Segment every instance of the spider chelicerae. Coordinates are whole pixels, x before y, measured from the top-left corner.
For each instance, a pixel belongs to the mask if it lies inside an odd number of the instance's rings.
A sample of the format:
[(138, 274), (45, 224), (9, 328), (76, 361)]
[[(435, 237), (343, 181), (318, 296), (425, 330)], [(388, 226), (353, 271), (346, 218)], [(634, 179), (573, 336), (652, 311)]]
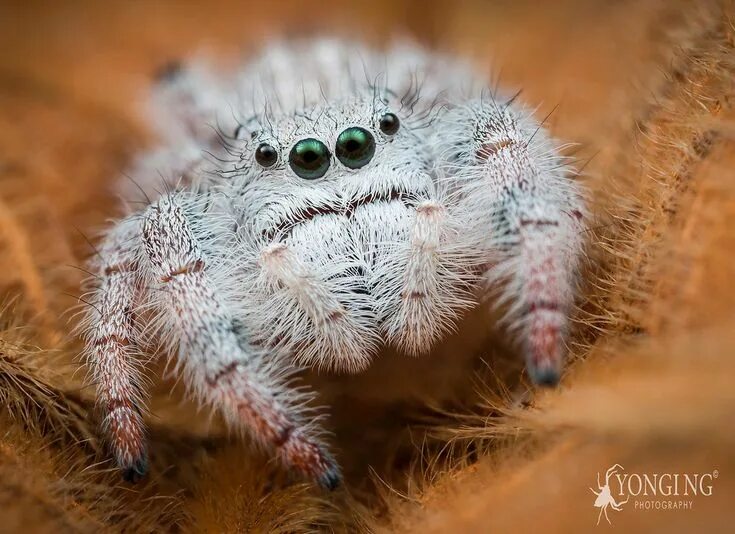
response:
[(330, 489), (340, 483), (340, 468), (329, 450), (310, 392), (292, 385), (293, 373), (306, 366), (354, 373), (365, 369), (381, 345), (389, 344), (408, 354), (424, 353), (454, 326), (468, 308), (488, 302), (505, 304), (504, 326), (519, 339), (531, 379), (537, 384), (552, 385), (559, 381), (582, 244), (585, 214), (582, 190), (573, 180), (561, 147), (517, 100), (484, 87), (484, 77), (458, 58), (439, 55), (408, 44), (395, 44), (383, 53), (334, 39), (272, 44), (227, 76), (200, 62), (167, 71), (156, 83), (149, 118), (162, 143), (136, 160), (131, 175), (143, 191), (152, 192), (163, 174), (177, 182), (164, 193), (150, 193), (146, 207), (120, 220), (106, 232), (93, 267), (97, 275), (90, 282), (90, 310), (82, 327), (86, 342), (85, 352), (96, 384), (106, 438), (125, 478), (135, 480), (148, 470), (143, 416), (145, 401), (141, 353), (155, 341), (177, 357), (174, 371), (195, 398), (219, 411), (230, 426), (270, 449), (290, 468)]

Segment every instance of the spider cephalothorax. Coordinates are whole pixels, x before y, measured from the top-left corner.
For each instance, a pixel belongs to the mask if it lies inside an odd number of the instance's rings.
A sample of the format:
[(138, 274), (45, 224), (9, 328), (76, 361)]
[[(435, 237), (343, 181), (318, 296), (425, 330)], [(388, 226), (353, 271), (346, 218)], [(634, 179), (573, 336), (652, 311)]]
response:
[(508, 301), (507, 325), (520, 339), (531, 377), (540, 384), (555, 384), (560, 374), (575, 273), (581, 248), (583, 205), (579, 188), (569, 177), (559, 149), (525, 110), (510, 99), (483, 90), (479, 78), (464, 63), (401, 45), (381, 54), (340, 42), (319, 40), (289, 45), (275, 44), (231, 77), (216, 77), (203, 67), (184, 68), (160, 82), (153, 99), (153, 123), (162, 132), (163, 146), (141, 157), (132, 173), (142, 189), (151, 191), (161, 171), (179, 180), (176, 189), (151, 201), (147, 208), (124, 219), (108, 232), (99, 254), (90, 315), (84, 326), (88, 358), (95, 375), (107, 435), (118, 463), (132, 479), (146, 470), (141, 382), (136, 351), (153, 337), (163, 340), (178, 355), (177, 366), (194, 396), (220, 410), (229, 424), (275, 450), (288, 465), (330, 488), (339, 482), (339, 469), (320, 436), (319, 421), (304, 408), (308, 395), (289, 387), (288, 378), (300, 365), (356, 372), (365, 368), (380, 345), (390, 344), (412, 355), (425, 352), (455, 324), (462, 312), (492, 292), (496, 302)]

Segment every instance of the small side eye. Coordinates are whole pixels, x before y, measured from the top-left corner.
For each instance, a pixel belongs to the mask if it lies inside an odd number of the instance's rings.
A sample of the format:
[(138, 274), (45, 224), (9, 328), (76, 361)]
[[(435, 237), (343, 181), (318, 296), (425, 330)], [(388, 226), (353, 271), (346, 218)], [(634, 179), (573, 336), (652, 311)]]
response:
[(400, 126), (400, 120), (395, 114), (391, 113), (386, 113), (381, 117), (379, 125), (382, 132), (387, 135), (394, 135), (399, 130)]
[(336, 143), (336, 154), (338, 159), (347, 167), (353, 169), (361, 168), (371, 161), (375, 152), (375, 140), (372, 134), (363, 128), (359, 127), (351, 127), (343, 131), (339, 136)]
[(292, 170), (300, 177), (304, 179), (311, 180), (320, 178), (325, 175), (330, 165), (331, 154), (325, 144), (317, 139), (309, 138), (300, 141), (293, 147), (289, 155), (289, 163)]
[(276, 162), (278, 158), (278, 154), (275, 148), (270, 145), (266, 143), (261, 143), (257, 148), (255, 152), (255, 157), (256, 161), (261, 167), (268, 168), (273, 166)]

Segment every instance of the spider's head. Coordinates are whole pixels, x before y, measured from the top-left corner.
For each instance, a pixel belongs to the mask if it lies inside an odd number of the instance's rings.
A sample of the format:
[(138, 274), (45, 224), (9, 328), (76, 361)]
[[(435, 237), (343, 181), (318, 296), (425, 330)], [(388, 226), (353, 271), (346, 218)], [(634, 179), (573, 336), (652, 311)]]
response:
[[(405, 267), (404, 250), (411, 242), (410, 233), (421, 202), (435, 198), (428, 144), (420, 131), (412, 131), (410, 118), (403, 119), (385, 103), (366, 97), (328, 104), (261, 124), (247, 144), (242, 161), (247, 165), (240, 184), (234, 183), (234, 196), (243, 225), (241, 231), (254, 261), (238, 258), (255, 266), (253, 281), (243, 285), (256, 288), (248, 297), (258, 329), (271, 332), (271, 337), (297, 354), (302, 363), (354, 371), (365, 368), (377, 348), (380, 325), (389, 320), (384, 295), (393, 294)], [(288, 287), (289, 282), (292, 288), (308, 287), (298, 298)], [(263, 294), (262, 307), (254, 304)], [(271, 284), (268, 290), (262, 290), (262, 283)]]
[(428, 171), (430, 164), (426, 143), (382, 99), (376, 102), (374, 98), (351, 98), (340, 102), (325, 104), (281, 118), (276, 117), (260, 123), (259, 128), (251, 133), (242, 157), (244, 168), (243, 204), (255, 227), (269, 239), (317, 218), (336, 216), (344, 220), (352, 219), (365, 206), (398, 203), (411, 207), (432, 195), (434, 186)]

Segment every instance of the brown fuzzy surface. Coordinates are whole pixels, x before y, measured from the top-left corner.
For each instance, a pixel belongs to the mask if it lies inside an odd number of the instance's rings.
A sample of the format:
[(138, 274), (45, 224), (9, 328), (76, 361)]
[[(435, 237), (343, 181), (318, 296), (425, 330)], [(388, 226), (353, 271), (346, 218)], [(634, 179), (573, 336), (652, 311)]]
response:
[[(613, 528), (639, 532), (719, 532), (731, 526), (735, 493), (735, 261), (735, 121), (735, 9), (730, 1), (648, 0), (644, 1), (564, 0), (553, 2), (416, 1), (324, 2), (19, 2), (0, 7), (0, 294), (6, 303), (0, 314), (0, 532), (309, 532), (313, 531), (442, 532), (571, 532)], [(154, 392), (150, 409), (151, 475), (135, 487), (121, 482), (98, 438), (92, 394), (78, 365), (79, 342), (71, 335), (83, 266), (96, 232), (121, 211), (113, 190), (132, 155), (151, 141), (138, 111), (153, 72), (166, 62), (202, 51), (229, 61), (273, 35), (291, 35), (348, 33), (377, 43), (406, 32), (428, 45), (465, 54), (494, 70), (503, 86), (523, 89), (522, 99), (535, 106), (554, 135), (580, 144), (577, 156), (593, 209), (584, 286), (575, 317), (571, 362), (558, 390), (534, 392), (524, 383), (513, 344), (492, 329), (492, 317), (477, 311), (427, 358), (412, 359), (386, 351), (365, 374), (357, 376), (307, 376), (331, 414), (328, 422), (346, 477), (345, 487), (330, 494), (290, 478), (264, 456), (226, 435), (220, 421), (198, 411), (156, 368), (150, 373)], [(598, 509), (593, 507), (596, 476), (617, 462), (629, 473), (718, 473), (711, 496), (694, 497), (692, 510), (635, 510), (631, 502), (595, 527)]]

